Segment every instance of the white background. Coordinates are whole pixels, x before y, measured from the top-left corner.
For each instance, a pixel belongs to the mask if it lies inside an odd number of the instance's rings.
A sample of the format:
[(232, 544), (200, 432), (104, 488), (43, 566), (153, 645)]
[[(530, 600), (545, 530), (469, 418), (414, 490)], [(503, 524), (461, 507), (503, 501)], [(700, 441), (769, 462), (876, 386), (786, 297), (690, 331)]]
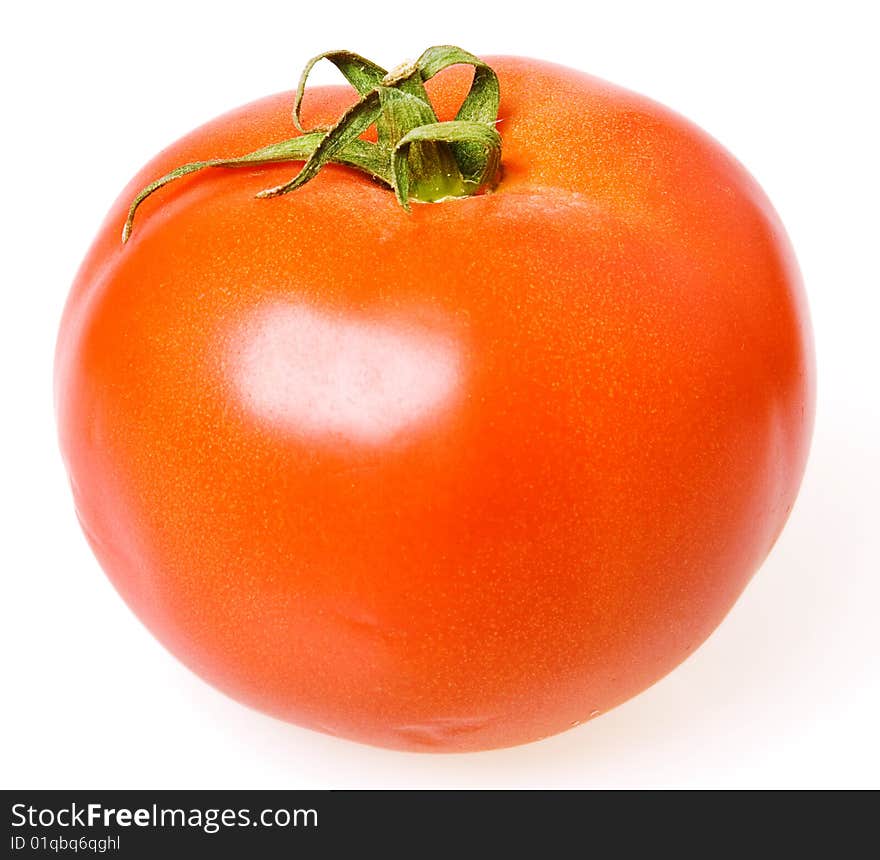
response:
[[(880, 246), (877, 27), (872, 3), (563, 3), (551, 0), (528, 4), (442, 0), (401, 4), (397, 15), (384, 4), (322, 3), (177, 3), (17, 3), (4, 11), (0, 209), (2, 220), (2, 520), (2, 781), (5, 787), (637, 787), (880, 786), (880, 502), (880, 334)], [(811, 462), (795, 512), (775, 550), (724, 624), (688, 662), (648, 692), (589, 724), (537, 744), (479, 755), (433, 756), (387, 752), (311, 733), (247, 710), (199, 681), (167, 654), (135, 620), (104, 577), (79, 531), (55, 441), (51, 378), (55, 332), (69, 283), (108, 206), (126, 181), (153, 153), (199, 123), (233, 106), (293, 85), (306, 58), (322, 50), (347, 46), (388, 66), (444, 41), (478, 52), (530, 55), (571, 65), (652, 96), (692, 118), (733, 151), (762, 183), (790, 231), (809, 291), (818, 351), (819, 408)]]

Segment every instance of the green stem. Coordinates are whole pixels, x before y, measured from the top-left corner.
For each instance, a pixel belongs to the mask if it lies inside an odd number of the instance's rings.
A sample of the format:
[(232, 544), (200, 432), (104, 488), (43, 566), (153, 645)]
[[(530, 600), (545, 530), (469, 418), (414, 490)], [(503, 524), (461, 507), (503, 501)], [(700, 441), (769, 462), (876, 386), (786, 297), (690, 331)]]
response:
[(414, 128), (397, 143), (393, 153), (391, 170), (392, 184), (401, 205), (408, 210), (410, 199), (416, 199), (412, 186), (413, 159), (411, 153), (415, 147), (439, 146), (465, 142), (482, 148), (485, 165), (483, 175), (475, 180), (467, 180), (459, 174), (457, 187), (464, 192), (445, 196), (468, 196), (493, 179), (500, 165), (501, 137), (493, 127), (471, 121), (455, 120), (455, 121), (431, 123)]
[[(403, 208), (408, 208), (408, 198), (425, 202), (434, 202), (452, 197), (466, 196), (465, 183), (451, 147), (446, 141), (425, 139), (413, 142), (407, 152), (411, 181), (408, 187), (407, 200)], [(380, 87), (380, 105), (388, 120), (393, 149), (416, 128), (436, 125), (438, 120), (430, 104), (418, 69), (413, 65), (409, 78), (401, 81), (398, 88), (387, 86)]]
[[(290, 182), (259, 192), (258, 197), (274, 197), (289, 193), (312, 179), (329, 162), (357, 168), (392, 189), (403, 208), (409, 210), (411, 201), (432, 202), (475, 194), (494, 183), (500, 163), (501, 137), (495, 129), (499, 102), (499, 82), (493, 70), (475, 56), (453, 46), (439, 46), (427, 49), (416, 62), (401, 65), (390, 72), (348, 50), (329, 52), (310, 59), (301, 77), (294, 101), (293, 122), (300, 135), (241, 156), (213, 159), (182, 165), (144, 187), (132, 201), (122, 235), (123, 244), (130, 238), (137, 209), (146, 198), (176, 179), (207, 168), (231, 168), (285, 162), (305, 162)], [(328, 128), (305, 130), (301, 120), (301, 107), (307, 80), (314, 65), (323, 58), (333, 63), (356, 89), (361, 99)], [(474, 67), (473, 82), (453, 122), (439, 122), (423, 83), (448, 66), (465, 63)], [(377, 143), (371, 143), (361, 137), (372, 124), (377, 126)]]

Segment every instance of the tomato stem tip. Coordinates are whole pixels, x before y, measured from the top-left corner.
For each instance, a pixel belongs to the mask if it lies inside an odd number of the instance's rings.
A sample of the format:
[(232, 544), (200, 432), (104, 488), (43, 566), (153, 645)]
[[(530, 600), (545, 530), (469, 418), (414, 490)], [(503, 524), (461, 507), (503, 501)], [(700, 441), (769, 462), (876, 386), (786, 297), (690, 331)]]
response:
[[(389, 71), (350, 51), (332, 51), (317, 55), (307, 62), (296, 89), (292, 120), (299, 135), (241, 156), (206, 160), (182, 165), (144, 187), (131, 202), (122, 232), (123, 244), (131, 237), (136, 212), (143, 201), (170, 182), (194, 172), (213, 167), (234, 168), (284, 162), (305, 162), (297, 174), (287, 183), (260, 191), (256, 196), (262, 199), (284, 195), (306, 184), (329, 162), (358, 169), (391, 190), (402, 207), (409, 212), (411, 201), (436, 202), (470, 196), (494, 184), (499, 173), (502, 141), (496, 128), (500, 91), (496, 73), (477, 57), (453, 45), (429, 47), (415, 62), (403, 62)], [(333, 125), (305, 129), (302, 123), (302, 103), (308, 79), (313, 67), (322, 59), (333, 63), (361, 97)], [(472, 83), (453, 121), (439, 121), (423, 84), (444, 69), (462, 63), (475, 68)], [(376, 143), (361, 137), (373, 125), (377, 129)]]

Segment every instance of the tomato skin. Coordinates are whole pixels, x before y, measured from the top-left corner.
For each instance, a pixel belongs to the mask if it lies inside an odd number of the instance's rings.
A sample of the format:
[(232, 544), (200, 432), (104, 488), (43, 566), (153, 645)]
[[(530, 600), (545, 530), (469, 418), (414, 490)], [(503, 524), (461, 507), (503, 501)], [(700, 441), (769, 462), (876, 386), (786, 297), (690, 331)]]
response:
[[(118, 240), (129, 201), (143, 185), (183, 162), (245, 152), (290, 135), (290, 93), (267, 98), (218, 118), (168, 148), (138, 174), (116, 201), (77, 277), (62, 320), (56, 359), (56, 400), (61, 445), (83, 529), (112, 583), (146, 626), (191, 669), (238, 700), (292, 722), (360, 741), (407, 750), (462, 751), (512, 745), (544, 737), (605, 711), (649, 686), (689, 655), (721, 621), (772, 546), (791, 510), (803, 472), (812, 428), (814, 377), (808, 314), (796, 264), (782, 226), (757, 184), (717, 143), (683, 119), (648, 100), (571, 70), (520, 58), (495, 58), (502, 90), (503, 179), (493, 194), (401, 210), (391, 193), (352, 171), (331, 166), (298, 192), (270, 201), (253, 195), (294, 175), (297, 165), (208, 172), (181, 180), (145, 201), (128, 245)], [(321, 88), (307, 94), (306, 123), (331, 122), (353, 99), (343, 88)], [(428, 84), (442, 119), (453, 115), (469, 76), (455, 68)]]

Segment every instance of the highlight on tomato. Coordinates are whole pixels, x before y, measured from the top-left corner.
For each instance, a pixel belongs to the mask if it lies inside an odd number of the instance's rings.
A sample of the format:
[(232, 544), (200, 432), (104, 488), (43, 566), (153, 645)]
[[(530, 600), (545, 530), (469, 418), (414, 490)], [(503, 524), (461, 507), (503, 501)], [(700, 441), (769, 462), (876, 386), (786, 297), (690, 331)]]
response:
[[(60, 442), (82, 527), (105, 572), (137, 617), (189, 668), (237, 700), (288, 721), (343, 737), (409, 751), (467, 751), (521, 744), (567, 729), (639, 693), (683, 661), (720, 623), (773, 545), (793, 505), (807, 457), (813, 415), (814, 375), (808, 312), (795, 258), (778, 217), (756, 182), (717, 142), (676, 113), (640, 96), (571, 69), (520, 57), (481, 58), (441, 45), (390, 71), (347, 51), (310, 60), (296, 93), (271, 96), (227, 113), (170, 145), (136, 175), (114, 204), (78, 273), (64, 313), (57, 348), (55, 385)], [(310, 70), (320, 58), (335, 63), (351, 87), (305, 88)]]

